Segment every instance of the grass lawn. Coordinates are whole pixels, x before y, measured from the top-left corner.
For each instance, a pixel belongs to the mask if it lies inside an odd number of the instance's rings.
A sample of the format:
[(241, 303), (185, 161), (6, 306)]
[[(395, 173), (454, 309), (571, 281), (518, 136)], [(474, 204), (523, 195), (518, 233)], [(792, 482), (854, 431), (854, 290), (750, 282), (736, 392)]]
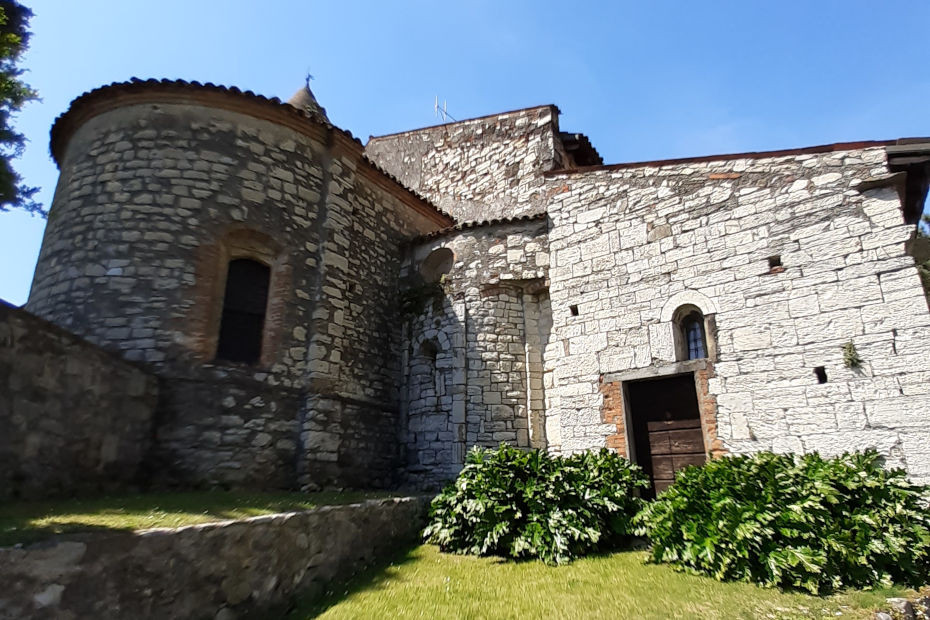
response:
[(80, 499), (8, 502), (0, 505), (0, 546), (36, 541), (56, 534), (106, 529), (135, 530), (162, 527), (172, 527), (244, 518), (273, 513), (304, 510), (323, 505), (344, 504), (372, 498), (389, 497), (390, 493), (359, 492), (287, 493), (268, 493), (209, 491), (152, 493)]
[(395, 560), (391, 565), (373, 569), (321, 601), (302, 605), (289, 617), (293, 620), (318, 617), (325, 618), (542, 618), (820, 618), (824, 617), (869, 618), (870, 610), (883, 605), (885, 597), (898, 595), (901, 590), (847, 593), (825, 598), (796, 593), (786, 593), (742, 583), (721, 583), (708, 578), (681, 574), (667, 566), (643, 564), (645, 553), (632, 551), (582, 559), (563, 567), (551, 567), (539, 562), (507, 562), (499, 559), (441, 554), (435, 546), (424, 545)]

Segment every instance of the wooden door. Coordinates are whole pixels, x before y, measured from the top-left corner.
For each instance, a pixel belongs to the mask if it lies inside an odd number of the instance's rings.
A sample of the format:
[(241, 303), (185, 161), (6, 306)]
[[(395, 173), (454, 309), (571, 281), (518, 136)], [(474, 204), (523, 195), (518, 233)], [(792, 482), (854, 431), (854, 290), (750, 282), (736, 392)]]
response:
[(628, 383), (627, 387), (631, 412), (635, 460), (649, 475), (653, 484), (650, 495), (661, 493), (673, 483), (675, 472), (689, 465), (700, 465), (707, 461), (693, 375), (687, 374), (667, 378)]

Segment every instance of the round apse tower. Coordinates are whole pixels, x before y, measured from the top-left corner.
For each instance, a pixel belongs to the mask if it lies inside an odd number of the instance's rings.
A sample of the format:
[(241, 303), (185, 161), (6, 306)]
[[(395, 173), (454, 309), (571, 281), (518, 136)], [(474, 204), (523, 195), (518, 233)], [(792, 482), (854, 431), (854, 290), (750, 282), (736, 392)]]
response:
[[(309, 89), (301, 89), (289, 104), (233, 89), (195, 83), (152, 80), (113, 84), (84, 94), (53, 124), (50, 146), (60, 174), (27, 306), (29, 311), (130, 359), (160, 364), (186, 360), (208, 361), (220, 356), (261, 358), (262, 366), (297, 364), (287, 351), (302, 346), (284, 326), (305, 325), (310, 321), (309, 295), (301, 292), (314, 282), (318, 256), (318, 203), (337, 173), (327, 167), (334, 141), (355, 142), (331, 125)], [(247, 351), (223, 351), (222, 336), (226, 323), (259, 341)], [(236, 304), (228, 314), (223, 299)]]

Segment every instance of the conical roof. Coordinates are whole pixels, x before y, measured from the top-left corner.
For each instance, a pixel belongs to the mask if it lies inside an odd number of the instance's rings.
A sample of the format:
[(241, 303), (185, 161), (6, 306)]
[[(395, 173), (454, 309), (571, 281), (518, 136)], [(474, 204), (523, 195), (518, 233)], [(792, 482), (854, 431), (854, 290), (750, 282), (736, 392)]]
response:
[(321, 118), (328, 123), (330, 122), (323, 107), (318, 102), (308, 85), (304, 85), (286, 102), (294, 107)]

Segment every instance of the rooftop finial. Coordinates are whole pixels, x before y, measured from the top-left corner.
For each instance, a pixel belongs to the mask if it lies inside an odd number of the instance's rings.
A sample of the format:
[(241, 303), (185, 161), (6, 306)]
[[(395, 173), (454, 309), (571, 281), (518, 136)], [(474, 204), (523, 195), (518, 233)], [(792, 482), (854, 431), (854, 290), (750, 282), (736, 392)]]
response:
[(305, 85), (301, 88), (289, 99), (287, 103), (312, 115), (318, 117), (328, 123), (330, 122), (323, 107), (317, 101), (310, 87), (310, 82), (315, 78), (308, 71), (305, 77)]

